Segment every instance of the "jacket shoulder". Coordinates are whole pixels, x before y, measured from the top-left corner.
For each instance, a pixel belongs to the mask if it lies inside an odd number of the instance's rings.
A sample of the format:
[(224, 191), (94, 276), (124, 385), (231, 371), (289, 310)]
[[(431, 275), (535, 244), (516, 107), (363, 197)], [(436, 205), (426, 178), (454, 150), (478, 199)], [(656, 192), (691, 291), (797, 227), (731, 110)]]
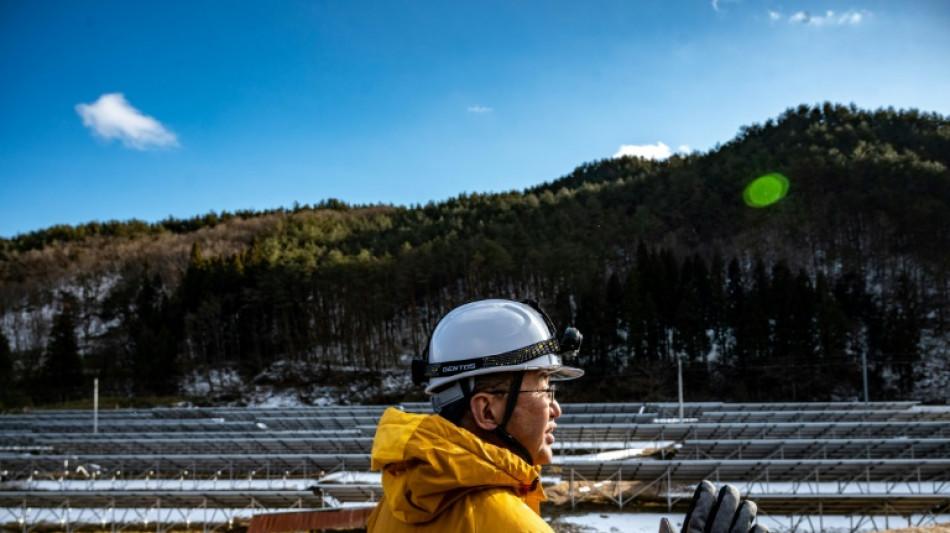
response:
[(553, 529), (510, 490), (503, 488), (489, 488), (468, 493), (430, 521), (422, 523), (408, 524), (395, 518), (385, 501), (380, 502), (368, 522), (367, 532), (372, 533), (443, 533), (449, 531), (456, 533), (554, 533)]
[(491, 488), (472, 493), (470, 505), (479, 526), (477, 531), (490, 531), (494, 533), (506, 533), (510, 532), (527, 533), (553, 533), (553, 529), (519, 497), (508, 488)]

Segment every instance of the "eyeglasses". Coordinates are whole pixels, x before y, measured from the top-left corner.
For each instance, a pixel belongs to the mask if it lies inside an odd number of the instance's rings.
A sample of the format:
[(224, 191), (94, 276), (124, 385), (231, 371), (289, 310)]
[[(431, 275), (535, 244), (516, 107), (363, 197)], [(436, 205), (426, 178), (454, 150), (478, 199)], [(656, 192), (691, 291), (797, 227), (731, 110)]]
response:
[[(552, 385), (550, 387), (545, 389), (531, 390), (523, 390), (515, 391), (520, 394), (523, 393), (538, 393), (543, 395), (548, 402), (554, 401), (555, 397), (556, 390), (556, 386)], [(508, 394), (512, 391), (484, 391), (490, 394), (500, 395)]]

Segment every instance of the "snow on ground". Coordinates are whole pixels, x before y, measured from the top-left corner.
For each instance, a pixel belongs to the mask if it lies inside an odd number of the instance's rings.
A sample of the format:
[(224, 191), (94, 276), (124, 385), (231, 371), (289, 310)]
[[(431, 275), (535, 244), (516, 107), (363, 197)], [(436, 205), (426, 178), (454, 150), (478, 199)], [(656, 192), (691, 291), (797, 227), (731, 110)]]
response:
[[(621, 445), (616, 449), (609, 451), (602, 451), (598, 453), (565, 456), (559, 455), (555, 456), (553, 464), (559, 464), (559, 459), (570, 459), (571, 461), (584, 460), (595, 462), (620, 460), (646, 456), (663, 451), (671, 454), (683, 446), (673, 441), (652, 441), (643, 443), (644, 447), (632, 447), (628, 445), (636, 443), (613, 443)], [(574, 442), (560, 443), (556, 442), (554, 448), (558, 450), (571, 449), (605, 449), (604, 443), (592, 443)]]
[[(198, 524), (205, 522), (218, 523), (232, 523), (236, 521), (248, 521), (254, 514), (286, 511), (286, 509), (156, 508), (119, 508), (106, 510), (73, 508), (41, 509), (0, 508), (0, 523), (36, 523), (63, 524), (67, 521), (74, 523), (100, 524), (123, 523), (129, 524), (140, 523), (147, 528), (158, 523)], [(676, 529), (681, 527), (683, 517), (669, 514), (606, 511), (568, 514), (544, 518), (556, 532), (585, 533), (654, 533), (658, 531), (660, 521), (664, 516), (670, 519)], [(770, 528), (771, 533), (819, 531), (828, 533), (863, 532), (881, 531), (886, 529), (908, 527), (919, 523), (924, 517), (916, 516), (905, 519), (878, 517), (863, 520), (852, 517), (827, 515), (823, 517), (760, 517), (758, 522)], [(950, 523), (950, 514), (927, 517), (923, 524)]]
[(917, 397), (925, 401), (931, 401), (939, 403), (950, 403), (950, 340), (945, 336), (933, 336), (928, 330), (922, 333), (920, 344), (921, 352), (924, 356), (915, 386)]
[(659, 528), (660, 520), (666, 515), (650, 513), (628, 513), (607, 512), (603, 513), (589, 513), (574, 515), (563, 515), (548, 521), (557, 532), (558, 526), (569, 525), (574, 526), (579, 532), (586, 533), (656, 533)]
[[(653, 533), (657, 531), (661, 518), (666, 517), (677, 527), (681, 526), (683, 515), (658, 513), (622, 512), (611, 506), (605, 506), (603, 511), (578, 513), (564, 512), (562, 506), (546, 513), (546, 519), (556, 531), (576, 533)], [(759, 521), (775, 533), (786, 531), (869, 532), (898, 527), (908, 527), (919, 523), (928, 524), (950, 522), (950, 514), (935, 515), (917, 515), (905, 518), (880, 516), (869, 518), (830, 515), (820, 516), (782, 516), (760, 515)], [(872, 482), (868, 483), (855, 483), (845, 486), (835, 482), (802, 484), (774, 482), (770, 484), (731, 482), (754, 501), (756, 494), (782, 495), (807, 494), (856, 494), (877, 493), (887, 490), (895, 494), (893, 484)], [(321, 479), (319, 483), (379, 485), (382, 479), (379, 472), (351, 472), (347, 471), (334, 473)], [(546, 487), (563, 481), (557, 477), (545, 477), (542, 481)], [(691, 491), (676, 493), (675, 498), (679, 500), (691, 498)], [(943, 486), (938, 492), (949, 490)]]
[[(894, 528), (909, 527), (923, 520), (925, 524), (950, 522), (950, 513), (932, 517), (914, 516), (906, 519), (878, 517), (862, 520), (854, 517), (825, 515), (824, 517), (798, 517), (768, 516), (759, 518), (759, 522), (769, 528), (772, 533), (779, 533), (787, 531), (823, 531), (827, 533), (848, 532), (871, 532)], [(564, 515), (548, 521), (556, 531), (570, 531), (580, 533), (654, 533), (658, 531), (661, 518), (666, 517), (670, 519), (676, 529), (681, 528), (683, 516), (648, 513), (596, 512), (573, 515)]]
[(376, 404), (380, 403), (380, 398), (401, 397), (414, 388), (409, 373), (403, 369), (384, 370), (377, 376), (368, 377), (356, 368), (334, 367), (334, 372), (352, 372), (347, 378), (336, 383), (322, 384), (314, 377), (326, 374), (326, 369), (318, 363), (305, 361), (281, 361), (275, 362), (252, 378), (247, 379), (233, 368), (202, 369), (189, 373), (179, 381), (179, 390), (182, 395), (202, 403), (223, 406), (275, 408)]
[(368, 485), (381, 485), (382, 476), (380, 472), (365, 472), (343, 471), (329, 474), (319, 479), (321, 483), (349, 484)]
[[(0, 508), (0, 523), (14, 523), (21, 520), (31, 523), (43, 522), (56, 523), (65, 520), (90, 523), (111, 522), (115, 520), (147, 523), (186, 522), (200, 523), (206, 519), (217, 521), (248, 520), (251, 515), (263, 510), (231, 509), (132, 509), (127, 510), (57, 509), (25, 509)], [(34, 480), (17, 484), (17, 490), (51, 491), (160, 490), (202, 491), (213, 490), (307, 490), (315, 480), (288, 479), (257, 480), (253, 479), (235, 480), (144, 479), (121, 480)], [(665, 516), (678, 527), (684, 516), (673, 513), (654, 513), (626, 512), (605, 506), (602, 511), (572, 513), (560, 507), (545, 511), (545, 518), (558, 533), (652, 533), (658, 530), (660, 519)], [(950, 513), (936, 516), (886, 517), (860, 518), (844, 516), (760, 516), (758, 520), (774, 533), (789, 531), (869, 532), (915, 525), (950, 522)], [(887, 483), (857, 483), (844, 487), (836, 483), (812, 483), (806, 487), (790, 483), (771, 483), (767, 489), (760, 484), (733, 483), (754, 500), (756, 493), (783, 494), (863, 493), (885, 490)], [(335, 484), (380, 485), (380, 472), (341, 471), (321, 478), (318, 483)], [(562, 481), (557, 478), (544, 478), (545, 486)], [(678, 499), (689, 498), (689, 493), (676, 494)], [(354, 503), (340, 506), (360, 506), (365, 504)]]
[[(165, 479), (100, 479), (78, 480), (37, 480), (18, 482), (8, 482), (3, 485), (3, 490), (56, 491), (68, 492), (91, 491), (141, 491), (158, 490), (162, 491), (201, 492), (225, 490), (230, 491), (263, 491), (267, 490), (300, 491), (308, 490), (315, 480), (297, 478), (283, 479), (206, 479), (202, 480), (188, 479)], [(376, 483), (380, 483), (377, 475)]]

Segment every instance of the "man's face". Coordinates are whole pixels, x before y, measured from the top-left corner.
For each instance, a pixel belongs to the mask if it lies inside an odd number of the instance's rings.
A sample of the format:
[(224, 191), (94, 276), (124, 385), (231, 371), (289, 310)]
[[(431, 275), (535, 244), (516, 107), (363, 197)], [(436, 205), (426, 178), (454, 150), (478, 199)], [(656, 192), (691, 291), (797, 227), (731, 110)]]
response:
[[(557, 401), (540, 392), (521, 392), (519, 396), (518, 402), (510, 420), (506, 426), (507, 431), (523, 445), (531, 455), (535, 465), (542, 465), (549, 464), (553, 458), (552, 444), (556, 441), (553, 432), (557, 426), (554, 420), (561, 415), (561, 409)], [(550, 388), (548, 377), (545, 372), (536, 371), (526, 373), (521, 387), (521, 391), (535, 391)]]

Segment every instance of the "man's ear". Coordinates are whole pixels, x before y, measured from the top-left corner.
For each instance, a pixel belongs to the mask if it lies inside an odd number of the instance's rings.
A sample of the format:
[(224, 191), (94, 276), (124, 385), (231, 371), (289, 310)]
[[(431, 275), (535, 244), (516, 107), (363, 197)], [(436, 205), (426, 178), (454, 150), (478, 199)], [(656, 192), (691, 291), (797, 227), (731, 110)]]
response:
[(498, 426), (500, 421), (495, 412), (496, 397), (488, 393), (475, 393), (470, 400), (470, 407), (474, 422), (481, 429), (487, 431), (494, 431)]

